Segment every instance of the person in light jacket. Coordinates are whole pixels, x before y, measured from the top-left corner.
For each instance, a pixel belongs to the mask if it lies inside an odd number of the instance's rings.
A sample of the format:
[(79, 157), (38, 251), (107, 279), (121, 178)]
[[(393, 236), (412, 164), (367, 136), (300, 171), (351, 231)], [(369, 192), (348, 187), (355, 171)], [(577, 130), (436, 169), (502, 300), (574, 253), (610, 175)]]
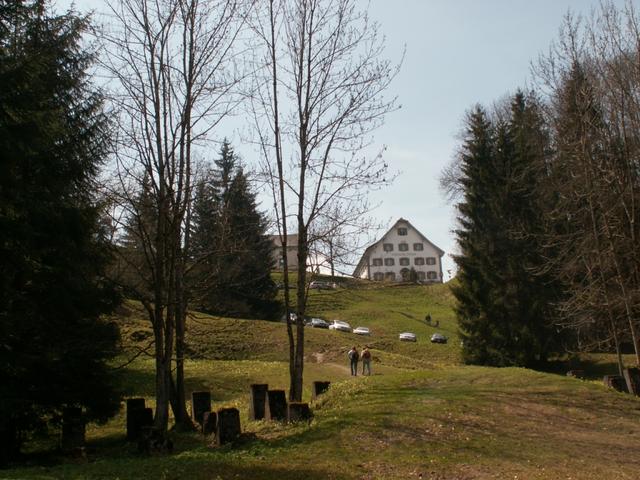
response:
[(371, 375), (371, 353), (368, 348), (368, 346), (365, 346), (361, 353), (362, 365), (362, 374), (365, 375), (365, 370), (367, 375)]

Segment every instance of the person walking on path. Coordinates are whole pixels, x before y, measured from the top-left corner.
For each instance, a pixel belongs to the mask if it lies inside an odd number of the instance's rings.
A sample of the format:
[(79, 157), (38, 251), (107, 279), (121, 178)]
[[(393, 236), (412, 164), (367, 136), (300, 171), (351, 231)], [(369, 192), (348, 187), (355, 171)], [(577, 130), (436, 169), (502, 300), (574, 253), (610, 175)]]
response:
[(367, 371), (367, 375), (371, 375), (371, 353), (368, 348), (368, 346), (365, 346), (361, 354), (362, 362), (362, 374), (365, 375), (365, 370)]
[(359, 354), (355, 346), (354, 345), (350, 351), (349, 350), (348, 357), (350, 361), (351, 371), (351, 375), (353, 376), (357, 376)]

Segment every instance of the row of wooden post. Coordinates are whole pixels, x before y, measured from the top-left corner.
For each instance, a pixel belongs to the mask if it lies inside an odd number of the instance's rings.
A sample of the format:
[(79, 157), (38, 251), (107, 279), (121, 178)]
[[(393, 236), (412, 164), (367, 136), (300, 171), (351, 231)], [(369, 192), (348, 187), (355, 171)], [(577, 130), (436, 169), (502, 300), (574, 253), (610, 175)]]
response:
[[(267, 384), (251, 384), (250, 398), (249, 417), (252, 420), (265, 420), (294, 422), (308, 420), (311, 418), (311, 412), (308, 403), (296, 402), (287, 402), (284, 390), (270, 390)], [(329, 381), (315, 381), (312, 385), (312, 399), (327, 391), (330, 385)]]
[[(191, 400), (193, 421), (201, 427), (202, 433), (206, 436), (214, 435), (215, 444), (222, 445), (235, 441), (241, 434), (240, 416), (237, 408), (223, 408), (216, 411), (211, 411), (211, 394), (207, 391), (192, 392)], [(284, 390), (269, 390), (268, 384), (251, 384), (250, 391), (249, 420), (287, 421), (292, 422), (309, 420), (312, 416), (308, 403), (294, 402), (287, 402)], [(127, 428), (127, 439), (131, 441), (139, 441), (145, 438), (145, 432), (153, 426), (153, 413), (151, 408), (146, 408), (144, 398), (132, 398), (127, 400), (126, 424)], [(330, 381), (314, 381), (312, 387), (312, 400), (328, 390)]]
[[(287, 402), (284, 390), (269, 390), (268, 384), (251, 384), (250, 392), (249, 419), (254, 420), (265, 420), (294, 422), (311, 419), (311, 412), (308, 403)], [(235, 408), (222, 408), (215, 412), (211, 411), (211, 392), (192, 392), (192, 419), (201, 426), (203, 435), (215, 435), (215, 442), (220, 445), (232, 442), (237, 439), (241, 432), (239, 411)], [(146, 407), (144, 398), (131, 398), (126, 400), (126, 436), (128, 441), (138, 441), (153, 428), (153, 409)], [(61, 444), (63, 451), (70, 452), (83, 448), (85, 443), (85, 427), (81, 408), (64, 408)], [(631, 393), (640, 397), (640, 368), (629, 368), (624, 370), (624, 375), (606, 375), (603, 380), (605, 385), (618, 391)], [(330, 381), (314, 381), (312, 387), (312, 399), (315, 399), (329, 388)], [(577, 371), (570, 371), (569, 375), (580, 376)]]

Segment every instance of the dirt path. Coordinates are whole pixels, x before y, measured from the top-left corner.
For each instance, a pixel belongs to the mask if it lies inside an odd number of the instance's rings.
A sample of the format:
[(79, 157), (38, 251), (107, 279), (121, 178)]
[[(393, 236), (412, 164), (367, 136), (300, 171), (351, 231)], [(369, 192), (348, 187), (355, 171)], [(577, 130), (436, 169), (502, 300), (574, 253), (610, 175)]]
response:
[(326, 357), (325, 352), (315, 352), (310, 355), (315, 359), (315, 363), (324, 365), (325, 366), (331, 367), (343, 373), (350, 375), (351, 372), (349, 367), (343, 364), (327, 361)]

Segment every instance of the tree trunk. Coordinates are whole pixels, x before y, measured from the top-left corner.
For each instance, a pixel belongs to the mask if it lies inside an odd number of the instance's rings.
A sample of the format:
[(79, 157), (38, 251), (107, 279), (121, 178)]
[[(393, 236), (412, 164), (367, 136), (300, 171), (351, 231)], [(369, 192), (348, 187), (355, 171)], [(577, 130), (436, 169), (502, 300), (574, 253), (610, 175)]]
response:
[(195, 427), (187, 410), (186, 401), (184, 366), (185, 342), (184, 343), (185, 327), (185, 316), (183, 312), (179, 312), (176, 319), (176, 362), (175, 383), (171, 377), (172, 386), (171, 393), (171, 404), (175, 419), (175, 428), (182, 431), (194, 430)]
[(307, 233), (303, 223), (301, 223), (298, 230), (298, 271), (297, 288), (296, 331), (295, 352), (293, 365), (294, 366), (290, 381), (290, 386), (289, 397), (290, 401), (298, 402), (302, 402), (303, 384), (304, 350), (304, 320), (307, 288), (306, 287), (306, 267), (308, 252), (307, 237)]
[(164, 434), (168, 429), (170, 389), (170, 369), (171, 371), (170, 359), (165, 358), (165, 351), (164, 347), (165, 339), (163, 325), (162, 311), (156, 308), (156, 315), (154, 324), (155, 342), (156, 392), (156, 408), (154, 422), (154, 427)]
[(333, 243), (330, 239), (329, 244), (329, 260), (332, 280), (334, 276), (335, 278), (334, 258)]

